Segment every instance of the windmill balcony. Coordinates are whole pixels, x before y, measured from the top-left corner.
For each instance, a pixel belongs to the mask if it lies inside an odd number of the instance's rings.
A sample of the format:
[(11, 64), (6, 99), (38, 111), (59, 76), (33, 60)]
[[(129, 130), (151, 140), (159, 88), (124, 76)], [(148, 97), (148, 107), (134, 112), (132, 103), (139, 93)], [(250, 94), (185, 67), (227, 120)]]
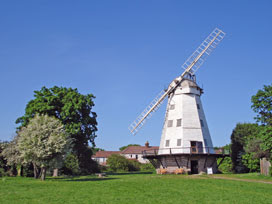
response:
[(215, 155), (219, 156), (219, 157), (224, 155), (224, 156), (229, 154), (230, 153), (223, 148), (221, 148), (215, 151), (214, 148), (215, 147), (181, 147), (179, 148), (163, 148), (151, 150), (145, 150), (142, 152), (143, 156), (143, 157), (147, 157), (161, 155)]

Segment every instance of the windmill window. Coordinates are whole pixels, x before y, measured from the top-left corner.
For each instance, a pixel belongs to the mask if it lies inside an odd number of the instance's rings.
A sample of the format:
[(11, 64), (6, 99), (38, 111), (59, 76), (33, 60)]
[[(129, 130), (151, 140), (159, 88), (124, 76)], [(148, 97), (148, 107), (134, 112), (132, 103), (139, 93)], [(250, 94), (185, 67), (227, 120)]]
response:
[(182, 119), (177, 119), (177, 125), (175, 126), (180, 127), (181, 125)]
[(170, 140), (166, 140), (166, 142), (165, 147), (169, 147)]
[(173, 125), (173, 120), (168, 120), (168, 124), (167, 125), (168, 127), (172, 127)]
[(197, 105), (197, 109), (200, 109), (200, 105), (198, 103)]
[(170, 105), (170, 110), (174, 110), (175, 108), (175, 104), (171, 104), (173, 105)]
[(204, 127), (204, 123), (202, 119), (201, 121), (200, 119), (201, 127)]
[(181, 146), (181, 139), (177, 139), (177, 146)]

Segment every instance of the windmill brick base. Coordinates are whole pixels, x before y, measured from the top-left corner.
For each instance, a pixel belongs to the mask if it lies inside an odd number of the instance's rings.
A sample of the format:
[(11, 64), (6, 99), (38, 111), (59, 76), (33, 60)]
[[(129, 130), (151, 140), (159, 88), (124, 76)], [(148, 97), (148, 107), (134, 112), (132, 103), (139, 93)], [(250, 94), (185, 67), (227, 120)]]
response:
[[(205, 153), (190, 151), (190, 153), (172, 153), (173, 149), (169, 148), (168, 150), (164, 149), (164, 154), (159, 153), (160, 150), (144, 151), (143, 154), (143, 158), (148, 159), (152, 165), (156, 168), (157, 173), (163, 173), (161, 174), (170, 173), (175, 173), (177, 174), (182, 173), (197, 174), (202, 172), (207, 173), (208, 168), (212, 169), (213, 174), (218, 172), (218, 167), (223, 161), (226, 156), (229, 156), (229, 154), (225, 154), (224, 150), (219, 153)], [(217, 164), (217, 158), (223, 158), (219, 164)], [(166, 153), (167, 150), (170, 153)]]

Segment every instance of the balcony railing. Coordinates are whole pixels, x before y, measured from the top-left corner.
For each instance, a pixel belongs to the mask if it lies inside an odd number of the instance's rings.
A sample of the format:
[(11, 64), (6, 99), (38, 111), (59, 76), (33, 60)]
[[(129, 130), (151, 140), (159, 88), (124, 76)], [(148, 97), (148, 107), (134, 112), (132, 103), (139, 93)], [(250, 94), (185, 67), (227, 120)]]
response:
[(151, 156), (160, 155), (185, 154), (221, 154), (223, 155), (228, 154), (230, 153), (223, 148), (217, 149), (215, 151), (214, 147), (182, 147), (180, 148), (165, 148), (149, 150), (145, 150), (141, 153), (143, 153), (143, 156)]

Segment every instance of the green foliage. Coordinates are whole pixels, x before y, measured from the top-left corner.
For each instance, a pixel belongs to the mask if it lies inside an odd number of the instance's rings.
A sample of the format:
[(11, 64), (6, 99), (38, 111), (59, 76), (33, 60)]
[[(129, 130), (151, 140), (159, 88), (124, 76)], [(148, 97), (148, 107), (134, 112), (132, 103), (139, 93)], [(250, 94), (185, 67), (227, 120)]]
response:
[[(223, 161), (218, 168), (219, 171), (223, 173), (231, 173), (232, 171), (232, 162), (231, 157), (225, 157)], [(218, 158), (217, 160), (217, 164), (219, 164), (223, 158)]]
[(125, 158), (125, 157), (118, 154), (113, 154), (109, 157), (108, 157), (107, 161), (107, 165), (109, 166), (111, 170), (115, 172), (120, 171), (129, 171), (129, 167), (130, 165), (129, 160)]
[(260, 146), (264, 153), (263, 152), (263, 156), (264, 156), (269, 159), (271, 160), (272, 158), (272, 126), (268, 125), (267, 126), (263, 126), (262, 125), (261, 130), (259, 134), (262, 141), (262, 144), (261, 142)]
[(77, 159), (76, 155), (75, 155), (71, 153), (69, 153), (66, 158), (64, 163), (63, 172), (64, 174), (69, 175), (79, 175), (80, 171), (78, 159)]
[(141, 146), (138, 144), (128, 144), (130, 145), (123, 146), (118, 149), (121, 151), (122, 151), (128, 147), (131, 146)]
[(259, 122), (264, 125), (272, 125), (272, 86), (267, 86), (265, 84), (263, 89), (258, 91), (256, 95), (252, 96), (251, 100), (252, 104), (253, 111), (257, 113), (257, 115), (255, 118), (257, 122)]
[(140, 169), (142, 171), (154, 171), (155, 170), (154, 166), (150, 163), (144, 163), (146, 164), (141, 164)]
[(248, 141), (254, 138), (258, 137), (259, 129), (259, 128), (258, 124), (244, 123), (238, 123), (233, 131), (231, 135), (231, 158), (233, 166), (232, 170), (238, 173), (242, 173), (249, 172), (249, 167), (245, 166), (245, 162), (243, 162), (243, 155), (246, 153), (245, 148), (248, 143)]
[(32, 163), (37, 166), (45, 169), (49, 167), (53, 160), (58, 159), (58, 157), (64, 157), (66, 153), (70, 151), (71, 146), (71, 142), (70, 135), (65, 132), (62, 123), (58, 119), (44, 115), (37, 115), (32, 119), (31, 119), (26, 127), (22, 127), (19, 133), (18, 142), (18, 148), (22, 159), (24, 163)]
[(243, 155), (242, 156), (242, 161), (245, 166), (249, 169), (249, 172), (255, 172), (260, 171), (260, 160), (259, 158), (255, 158), (255, 153), (253, 152), (247, 152)]
[(7, 162), (7, 165), (11, 166), (16, 165), (21, 165), (23, 162), (22, 156), (20, 154), (18, 147), (18, 140), (19, 136), (17, 134), (13, 139), (13, 140), (8, 143), (7, 144), (5, 148), (2, 153), (2, 155), (6, 158)]
[(5, 176), (8, 169), (7, 160), (5, 156), (3, 155), (3, 151), (4, 151), (8, 144), (7, 142), (1, 142), (0, 140), (0, 177)]
[(140, 171), (141, 167), (142, 164), (140, 163), (136, 160), (129, 160), (129, 164), (128, 169), (130, 171)]
[(73, 139), (73, 152), (77, 155), (79, 162), (80, 167), (83, 171), (91, 173), (93, 168), (89, 165), (94, 164), (88, 159), (92, 157), (92, 152), (88, 150), (88, 141), (94, 145), (94, 140), (96, 136), (95, 132), (97, 131), (97, 123), (96, 118), (97, 116), (95, 112), (92, 112), (92, 108), (94, 105), (93, 100), (95, 97), (91, 94), (83, 95), (79, 93), (77, 89), (67, 88), (54, 86), (53, 88), (42, 87), (42, 89), (38, 91), (34, 91), (34, 99), (28, 102), (26, 107), (24, 116), (17, 119), (16, 122), (21, 124), (19, 129), (26, 126), (33, 117), (37, 114), (44, 114), (58, 118), (64, 126), (67, 133), (70, 134)]

